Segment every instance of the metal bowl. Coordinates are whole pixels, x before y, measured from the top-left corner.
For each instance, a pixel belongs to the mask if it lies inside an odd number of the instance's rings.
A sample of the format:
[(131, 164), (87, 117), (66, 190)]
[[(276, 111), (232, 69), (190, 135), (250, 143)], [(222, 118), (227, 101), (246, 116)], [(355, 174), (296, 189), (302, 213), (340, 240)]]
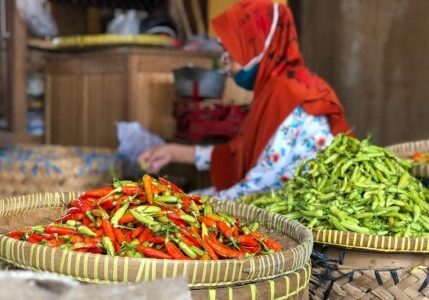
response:
[(221, 98), (223, 93), (227, 74), (224, 72), (219, 71), (187, 66), (173, 71), (175, 79), (175, 87), (178, 94), (182, 97), (205, 98), (210, 98), (217, 99)]

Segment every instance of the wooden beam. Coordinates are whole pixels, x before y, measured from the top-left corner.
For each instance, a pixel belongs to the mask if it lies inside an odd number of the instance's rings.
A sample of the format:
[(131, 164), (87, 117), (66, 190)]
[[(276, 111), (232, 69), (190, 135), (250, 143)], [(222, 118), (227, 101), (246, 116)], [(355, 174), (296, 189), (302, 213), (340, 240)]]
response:
[(27, 31), (25, 25), (16, 8), (15, 1), (11, 0), (8, 0), (8, 6), (11, 18), (11, 50), (10, 54), (11, 82), (11, 91), (12, 107), (11, 105), (12, 118), (11, 122), (12, 130), (15, 134), (18, 141), (27, 140), (28, 136), (27, 131), (27, 107), (28, 109), (26, 90), (26, 64), (27, 48), (26, 44), (27, 38)]

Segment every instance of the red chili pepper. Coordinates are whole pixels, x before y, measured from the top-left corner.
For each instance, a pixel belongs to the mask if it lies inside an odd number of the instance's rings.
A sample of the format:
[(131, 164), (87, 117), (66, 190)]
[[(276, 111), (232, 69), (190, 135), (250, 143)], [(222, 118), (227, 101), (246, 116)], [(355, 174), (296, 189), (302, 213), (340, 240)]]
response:
[(70, 238), (70, 242), (74, 244), (76, 243), (80, 243), (83, 242), (83, 237), (79, 235), (74, 235)]
[(178, 187), (174, 184), (168, 180), (162, 177), (159, 177), (159, 180), (164, 184), (170, 187), (172, 191), (176, 192), (177, 193), (183, 193), (183, 190)]
[(199, 204), (200, 204), (201, 196), (199, 195), (191, 194), (193, 195), (189, 195), (187, 196), (191, 198), (191, 199)]
[(112, 240), (112, 237), (109, 236), (109, 238), (111, 238), (112, 242), (117, 241), (118, 243), (122, 243), (124, 240), (124, 235), (120, 228), (114, 228), (113, 230), (114, 234), (114, 238)]
[(168, 188), (164, 185), (160, 185), (156, 186), (152, 185), (152, 192), (155, 194), (159, 194), (165, 192), (167, 189)]
[(124, 216), (122, 216), (118, 223), (121, 225), (130, 223), (136, 221), (135, 217), (130, 214), (126, 213), (128, 214), (124, 214)]
[(8, 237), (19, 240), (21, 239), (22, 232), (21, 232), (17, 230), (13, 230), (15, 231), (11, 231), (5, 235), (9, 236)]
[(86, 248), (87, 249), (93, 248), (97, 248), (97, 244), (95, 243), (75, 243), (77, 244), (73, 244), (69, 249), (71, 250), (75, 250), (76, 251), (80, 249)]
[(70, 203), (70, 206), (73, 207), (78, 207), (78, 204), (79, 202), (76, 198), (74, 201), (73, 199)]
[(172, 259), (172, 256), (160, 250), (154, 249), (155, 248), (146, 247), (142, 245), (139, 245), (135, 248), (144, 255), (148, 257), (162, 259)]
[(270, 238), (265, 238), (263, 241), (267, 247), (276, 252), (278, 252), (282, 250), (281, 244), (278, 242)]
[(122, 205), (123, 202), (129, 199), (129, 196), (125, 195), (124, 195), (120, 197), (116, 200), (116, 208), (119, 209)]
[(105, 219), (103, 220), (102, 221), (102, 226), (104, 233), (107, 237), (109, 237), (112, 242), (116, 241), (116, 236), (113, 228), (109, 219)]
[(188, 239), (196, 246), (201, 246), (201, 245), (197, 239), (188, 231), (187, 232), (186, 228), (182, 227), (178, 230)]
[(73, 229), (67, 228), (56, 227), (52, 225), (49, 225), (45, 227), (45, 232), (48, 233), (55, 234), (55, 233), (59, 235), (72, 235), (77, 234), (77, 230)]
[(121, 192), (126, 195), (129, 196), (133, 196), (140, 193), (140, 187), (138, 186), (124, 186), (122, 187), (121, 188)]
[(213, 248), (213, 249), (216, 253), (217, 254), (223, 257), (234, 258), (242, 258), (244, 257), (244, 253), (239, 251), (234, 250), (220, 243), (219, 240), (206, 238), (207, 239), (205, 239), (209, 246)]
[(178, 247), (171, 242), (169, 242), (165, 244), (165, 247), (167, 252), (173, 259), (184, 260), (188, 260), (189, 258), (182, 253)]
[(71, 207), (67, 210), (66, 214), (71, 214), (80, 213), (82, 212), (81, 208), (77, 207)]
[(100, 248), (97, 247), (95, 248), (90, 249), (90, 252), (96, 254), (101, 254), (102, 252)]
[(131, 234), (132, 236), (132, 231), (129, 231), (125, 233), (124, 236), (124, 241), (127, 241), (125, 242), (130, 243), (132, 241), (132, 237)]
[(198, 220), (206, 225), (206, 226), (211, 227), (217, 227), (216, 221), (213, 220), (207, 217), (203, 216), (199, 216), (198, 219)]
[(252, 247), (257, 247), (259, 244), (258, 240), (256, 240), (253, 236), (249, 235), (241, 235), (236, 238), (238, 243), (243, 246)]
[(143, 227), (141, 226), (136, 227), (134, 230), (133, 230), (131, 235), (132, 239), (136, 239), (143, 231)]
[(146, 241), (147, 241), (147, 239), (151, 236), (151, 232), (149, 228), (145, 227), (142, 232), (139, 236), (138, 239), (140, 243), (142, 243)]
[(44, 238), (41, 234), (36, 234), (30, 233), (28, 236), (28, 237), (27, 241), (33, 243), (37, 243), (41, 242)]
[(94, 205), (94, 201), (92, 201), (88, 199), (83, 199), (79, 201), (78, 206), (81, 210), (81, 212), (85, 212), (84, 213), (92, 209)]
[(182, 200), (182, 204), (183, 210), (186, 210), (184, 211), (188, 212), (190, 211), (190, 207), (191, 203), (192, 200), (186, 196), (184, 196), (180, 199)]
[(92, 222), (86, 215), (82, 218), (81, 223), (82, 221), (82, 225), (87, 226), (87, 227), (91, 225), (92, 223)]
[(115, 250), (115, 252), (118, 253), (121, 249), (121, 245), (116, 241), (113, 243)]
[(187, 223), (179, 218), (181, 217), (176, 214), (167, 214), (167, 216), (170, 220), (172, 222), (176, 225), (180, 227), (186, 227), (187, 225)]
[(102, 242), (102, 237), (84, 237), (84, 243), (91, 244), (103, 243)]
[(262, 233), (255, 231), (253, 232), (251, 232), (250, 235), (251, 235), (257, 239), (260, 240), (264, 238), (265, 237)]
[(115, 206), (113, 202), (113, 200), (108, 200), (104, 202), (101, 205), (104, 209), (108, 211), (114, 208)]
[(198, 246), (195, 244), (193, 244), (195, 243), (184, 236), (182, 234), (179, 238), (179, 239), (190, 247), (194, 246)]
[(208, 253), (210, 257), (214, 260), (218, 260), (218, 257), (216, 253), (213, 249), (207, 242), (205, 239), (202, 239), (201, 243), (203, 247)]
[(230, 227), (225, 223), (221, 221), (217, 221), (216, 223), (217, 227), (222, 234), (229, 238), (232, 237), (234, 229), (233, 227)]
[(151, 237), (146, 240), (150, 243), (160, 244), (164, 244), (165, 242), (165, 238), (160, 236), (155, 236), (157, 237)]
[(88, 248), (78, 248), (80, 249), (76, 249), (73, 251), (85, 253), (90, 252), (89, 250), (91, 249)]
[(59, 239), (49, 239), (51, 240), (47, 240), (49, 246), (54, 247), (58, 247), (62, 245), (63, 243), (64, 245), (64, 241)]
[(82, 212), (78, 212), (78, 213), (71, 214), (67, 214), (60, 218), (55, 221), (58, 223), (63, 223), (69, 220), (81, 221), (83, 219), (84, 215)]
[(80, 196), (79, 199), (98, 198), (104, 197), (105, 196), (114, 190), (112, 186), (106, 186), (100, 189), (97, 189), (89, 191)]
[(261, 248), (259, 244), (257, 247), (252, 247), (240, 246), (240, 249), (243, 253), (244, 252), (256, 255), (260, 254), (262, 249)]

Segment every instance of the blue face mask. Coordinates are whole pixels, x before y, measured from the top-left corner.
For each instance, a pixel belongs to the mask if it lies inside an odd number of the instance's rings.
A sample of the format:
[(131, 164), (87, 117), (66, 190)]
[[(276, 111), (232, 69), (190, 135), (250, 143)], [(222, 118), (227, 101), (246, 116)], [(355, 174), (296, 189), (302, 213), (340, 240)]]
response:
[(250, 91), (253, 90), (256, 78), (257, 72), (259, 67), (259, 63), (256, 64), (247, 70), (243, 69), (242, 69), (233, 76), (233, 80), (237, 83), (236, 84), (245, 89)]

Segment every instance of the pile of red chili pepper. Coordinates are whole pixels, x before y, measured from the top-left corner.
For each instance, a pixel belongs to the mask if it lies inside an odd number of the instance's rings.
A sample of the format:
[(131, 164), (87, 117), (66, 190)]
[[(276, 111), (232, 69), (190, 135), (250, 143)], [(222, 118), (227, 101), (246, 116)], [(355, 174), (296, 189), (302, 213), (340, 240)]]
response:
[(86, 192), (71, 202), (66, 214), (51, 224), (23, 228), (7, 233), (9, 237), (34, 243), (75, 251), (142, 258), (147, 257), (152, 258), (190, 260), (188, 259), (213, 260), (228, 258), (240, 258), (281, 251), (282, 247), (278, 242), (257, 231), (259, 223), (245, 224), (238, 219), (223, 213), (214, 213), (211, 204), (206, 197), (185, 194), (180, 188), (163, 178), (156, 179), (146, 174), (141, 182), (125, 181), (115, 181), (112, 185)]
[(413, 155), (412, 159), (416, 162), (418, 163), (429, 164), (429, 153), (423, 153), (417, 152)]

